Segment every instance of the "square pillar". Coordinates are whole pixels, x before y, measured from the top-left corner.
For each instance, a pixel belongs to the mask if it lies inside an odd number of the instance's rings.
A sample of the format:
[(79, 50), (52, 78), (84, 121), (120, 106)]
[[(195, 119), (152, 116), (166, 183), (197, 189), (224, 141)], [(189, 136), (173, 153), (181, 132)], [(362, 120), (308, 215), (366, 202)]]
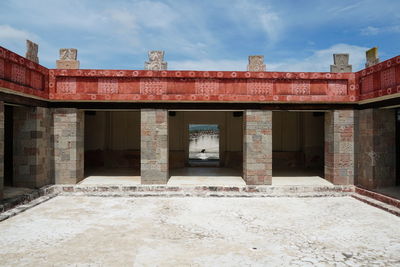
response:
[(366, 109), (364, 110), (359, 110), (358, 132), (357, 149), (358, 147), (357, 174), (357, 184), (369, 189), (373, 189), (381, 187), (396, 186), (396, 118), (395, 109)]
[(333, 110), (325, 113), (325, 179), (326, 179), (334, 184), (345, 185), (354, 184), (354, 127), (354, 118), (355, 110)]
[(272, 111), (258, 110), (246, 110), (244, 113), (244, 117), (243, 124), (244, 128), (243, 132), (244, 136), (243, 139), (244, 143), (243, 152), (243, 177), (247, 185), (271, 185), (272, 181)]
[(53, 131), (54, 153), (54, 170), (55, 184), (75, 184), (84, 178), (84, 111), (73, 108), (57, 108), (53, 110)]
[(142, 109), (141, 112), (141, 184), (166, 184), (169, 178), (168, 167), (168, 111), (161, 109)]
[(13, 107), (13, 137), (14, 141), (13, 150), (13, 185), (17, 187), (39, 188), (43, 186), (51, 183), (51, 175), (50, 171), (51, 153), (50, 135), (51, 125), (51, 115), (49, 109), (41, 107)]
[(3, 199), (4, 183), (4, 102), (2, 101), (0, 101), (0, 200)]

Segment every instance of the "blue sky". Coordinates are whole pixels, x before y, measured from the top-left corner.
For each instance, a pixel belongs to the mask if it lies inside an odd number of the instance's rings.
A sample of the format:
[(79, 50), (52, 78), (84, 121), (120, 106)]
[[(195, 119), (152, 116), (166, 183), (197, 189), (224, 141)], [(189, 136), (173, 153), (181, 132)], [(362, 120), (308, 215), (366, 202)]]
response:
[(329, 71), (333, 53), (349, 53), (353, 70), (360, 70), (365, 62), (364, 50), (378, 45), (381, 61), (400, 54), (400, 1), (396, 0), (306, 0), (206, 0), (200, 1), (168, 0), (162, 1), (122, 0), (105, 1), (97, 0), (0, 0), (0, 45), (5, 47), (21, 55), (25, 55), (25, 39), (30, 39), (39, 44), (39, 56), (41, 65), (54, 69), (59, 48), (70, 47), (78, 49), (78, 57), (81, 63), (81, 68), (128, 69), (142, 69), (148, 50), (165, 50), (168, 69), (214, 70), (246, 70), (248, 55), (264, 54), (268, 71)]

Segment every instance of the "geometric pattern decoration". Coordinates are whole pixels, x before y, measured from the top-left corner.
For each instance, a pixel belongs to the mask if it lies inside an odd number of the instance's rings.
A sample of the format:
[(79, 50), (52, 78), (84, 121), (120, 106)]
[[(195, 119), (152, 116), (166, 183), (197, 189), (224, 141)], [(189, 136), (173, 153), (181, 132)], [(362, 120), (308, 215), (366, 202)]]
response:
[(117, 79), (109, 78), (100, 78), (98, 82), (98, 93), (101, 94), (118, 94), (118, 81)]
[(390, 68), (381, 72), (381, 89), (391, 87), (396, 84), (395, 69), (396, 68)]
[(26, 69), (22, 66), (16, 64), (12, 64), (12, 73), (11, 77), (12, 81), (22, 84), (25, 84), (25, 77)]
[(248, 79), (247, 84), (247, 94), (250, 95), (272, 95), (273, 93), (273, 88), (274, 82), (270, 80), (250, 79)]
[(329, 81), (328, 83), (328, 87), (329, 95), (342, 96), (344, 96), (348, 94), (347, 89), (347, 82), (345, 81)]
[(362, 84), (361, 93), (368, 93), (373, 91), (374, 90), (373, 77), (374, 76), (370, 75), (363, 78), (362, 79)]
[(164, 79), (156, 78), (141, 78), (140, 81), (140, 94), (149, 95), (163, 95), (167, 93), (167, 83)]
[(292, 82), (292, 94), (295, 95), (309, 95), (310, 93), (310, 81), (306, 80), (296, 80)]
[(219, 93), (219, 80), (217, 79), (196, 79), (195, 84), (195, 93), (199, 95), (218, 95)]
[(77, 85), (76, 84), (76, 78), (72, 77), (60, 77), (57, 81), (57, 93), (71, 94), (75, 94)]

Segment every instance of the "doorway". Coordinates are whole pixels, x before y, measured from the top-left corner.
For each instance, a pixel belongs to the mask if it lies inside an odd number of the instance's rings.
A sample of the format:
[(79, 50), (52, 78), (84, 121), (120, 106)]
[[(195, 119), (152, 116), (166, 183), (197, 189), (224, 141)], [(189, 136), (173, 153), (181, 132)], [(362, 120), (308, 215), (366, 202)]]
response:
[(189, 145), (188, 149), (189, 153), (188, 162), (189, 166), (193, 167), (197, 167), (201, 166), (206, 167), (218, 167), (220, 163), (219, 149), (220, 147), (220, 133), (218, 124), (189, 124), (188, 127), (189, 138), (188, 145)]

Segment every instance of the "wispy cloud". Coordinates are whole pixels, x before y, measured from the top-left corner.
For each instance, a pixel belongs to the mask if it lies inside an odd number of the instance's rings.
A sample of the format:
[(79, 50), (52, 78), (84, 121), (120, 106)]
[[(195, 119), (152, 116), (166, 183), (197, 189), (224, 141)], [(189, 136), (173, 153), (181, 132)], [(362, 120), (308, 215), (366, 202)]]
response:
[(361, 30), (361, 35), (367, 36), (371, 36), (380, 34), (385, 33), (400, 33), (400, 25), (395, 25), (393, 26), (388, 26), (380, 27), (368, 26), (362, 29)]

